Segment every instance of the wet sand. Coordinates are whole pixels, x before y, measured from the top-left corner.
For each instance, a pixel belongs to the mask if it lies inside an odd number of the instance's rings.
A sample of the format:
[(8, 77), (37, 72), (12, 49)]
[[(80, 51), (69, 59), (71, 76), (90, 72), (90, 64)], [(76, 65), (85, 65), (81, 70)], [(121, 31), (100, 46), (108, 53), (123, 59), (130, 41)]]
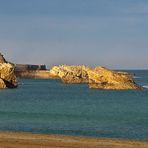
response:
[(50, 135), (38, 134), (24, 133), (6, 132), (0, 132), (0, 148), (148, 148), (148, 141), (132, 141), (126, 140), (108, 139), (95, 138), (83, 137), (64, 136), (62, 135)]

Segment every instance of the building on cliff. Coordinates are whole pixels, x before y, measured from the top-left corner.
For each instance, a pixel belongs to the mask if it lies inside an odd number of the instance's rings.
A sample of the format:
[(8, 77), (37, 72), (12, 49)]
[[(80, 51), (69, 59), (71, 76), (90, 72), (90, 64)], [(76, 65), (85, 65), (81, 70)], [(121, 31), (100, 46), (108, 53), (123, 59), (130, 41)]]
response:
[(15, 71), (22, 71), (35, 70), (46, 70), (46, 65), (36, 65), (22, 64), (16, 64), (14, 65), (15, 67)]

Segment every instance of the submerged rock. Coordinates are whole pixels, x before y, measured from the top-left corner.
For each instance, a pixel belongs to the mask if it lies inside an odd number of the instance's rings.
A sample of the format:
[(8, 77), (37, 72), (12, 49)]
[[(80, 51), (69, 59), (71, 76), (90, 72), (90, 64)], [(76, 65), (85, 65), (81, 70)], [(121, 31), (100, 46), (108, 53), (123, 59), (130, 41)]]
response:
[(83, 65), (81, 66), (73, 66), (65, 65), (61, 65), (59, 66), (55, 66), (50, 70), (50, 74), (54, 76), (54, 77), (58, 77), (65, 83), (88, 83), (88, 77), (87, 70), (91, 69), (90, 68)]
[(16, 77), (14, 73), (14, 66), (8, 63), (0, 63), (0, 86), (1, 90), (3, 88), (16, 88), (17, 86), (17, 82)]
[(89, 86), (90, 88), (103, 89), (142, 89), (142, 87), (134, 82), (133, 77), (133, 76), (126, 72), (116, 72), (103, 67), (96, 67), (95, 69), (87, 71), (88, 72), (89, 82)]

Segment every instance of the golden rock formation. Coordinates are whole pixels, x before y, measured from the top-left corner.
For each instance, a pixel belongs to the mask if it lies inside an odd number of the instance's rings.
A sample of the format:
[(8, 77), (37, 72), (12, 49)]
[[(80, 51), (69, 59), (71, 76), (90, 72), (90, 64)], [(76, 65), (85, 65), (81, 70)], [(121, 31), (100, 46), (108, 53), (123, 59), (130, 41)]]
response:
[(88, 76), (87, 72), (90, 68), (83, 65), (81, 66), (73, 66), (65, 65), (61, 65), (59, 66), (55, 66), (50, 70), (50, 74), (54, 76), (54, 77), (58, 77), (62, 79), (61, 80), (65, 83), (88, 83)]
[(16, 77), (14, 73), (14, 66), (8, 63), (0, 63), (0, 86), (1, 90), (3, 88), (16, 88), (17, 86), (17, 82)]
[(55, 66), (50, 70), (50, 74), (55, 77), (59, 77), (64, 83), (88, 83), (88, 84), (90, 88), (103, 89), (142, 89), (142, 87), (134, 82), (132, 75), (126, 72), (116, 72), (103, 67), (97, 67), (94, 69), (84, 66), (85, 65), (79, 66), (73, 66), (65, 65), (61, 65), (59, 66)]
[(89, 86), (90, 88), (103, 89), (120, 89), (118, 90), (127, 89), (142, 89), (142, 87), (135, 83), (133, 79), (132, 75), (128, 74), (130, 73), (122, 72), (116, 72), (103, 67), (96, 67), (95, 69), (87, 71), (88, 72), (89, 82)]

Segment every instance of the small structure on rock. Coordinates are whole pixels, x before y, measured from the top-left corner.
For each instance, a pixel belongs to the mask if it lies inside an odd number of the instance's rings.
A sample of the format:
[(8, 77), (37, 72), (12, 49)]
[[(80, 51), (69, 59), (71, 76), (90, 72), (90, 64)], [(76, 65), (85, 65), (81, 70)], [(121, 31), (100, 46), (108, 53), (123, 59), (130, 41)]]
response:
[(46, 65), (38, 65), (24, 64), (14, 64), (15, 69), (16, 73), (18, 71), (22, 71), (35, 70), (46, 70)]

